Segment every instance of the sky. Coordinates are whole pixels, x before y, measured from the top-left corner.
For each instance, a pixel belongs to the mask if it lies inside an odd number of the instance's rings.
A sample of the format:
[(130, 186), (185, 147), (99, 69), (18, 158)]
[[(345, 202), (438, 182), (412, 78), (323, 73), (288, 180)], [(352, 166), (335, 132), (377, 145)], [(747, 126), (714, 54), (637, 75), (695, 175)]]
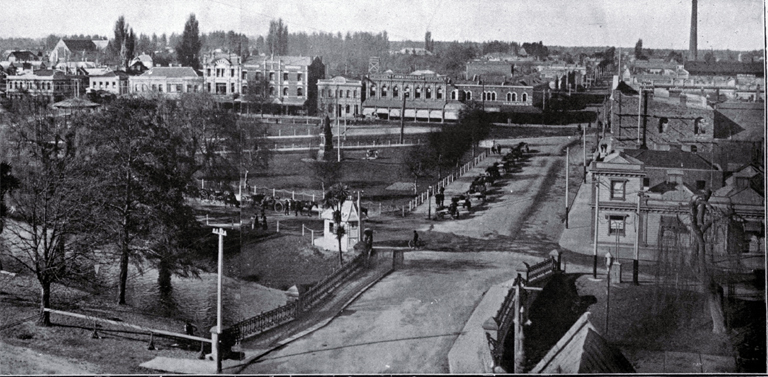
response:
[[(496, 40), (524, 42), (542, 41), (546, 45), (573, 46), (612, 46), (632, 48), (640, 38), (645, 48), (688, 49), (691, 14), (691, 0), (164, 0), (30, 0), (22, 1), (0, 0), (0, 37), (44, 37), (50, 34), (94, 34), (112, 36), (115, 22), (121, 14), (137, 34), (182, 33), (185, 22), (191, 13), (195, 13), (202, 33), (217, 30), (232, 30), (251, 36), (266, 35), (270, 20), (280, 18), (287, 24), (290, 32), (308, 32), (387, 31), (391, 40), (423, 40), (426, 31), (430, 30), (434, 41), (485, 41)], [(763, 49), (765, 45), (764, 0), (698, 0), (698, 50), (717, 49), (746, 50)]]

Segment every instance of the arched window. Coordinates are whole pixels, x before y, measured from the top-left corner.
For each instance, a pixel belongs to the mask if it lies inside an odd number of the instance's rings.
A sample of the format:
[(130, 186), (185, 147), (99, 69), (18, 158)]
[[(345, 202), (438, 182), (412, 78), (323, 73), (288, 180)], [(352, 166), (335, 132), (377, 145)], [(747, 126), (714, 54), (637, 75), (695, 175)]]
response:
[(494, 90), (494, 92), (491, 92), (491, 96), (492, 96), (491, 100), (494, 101), (498, 100), (497, 99), (497, 94)]
[(381, 97), (384, 98), (387, 96), (388, 90), (387, 85), (382, 85), (381, 92)]
[(694, 120), (694, 134), (696, 135), (700, 134), (704, 134), (704, 130), (701, 124), (702, 120), (703, 122), (703, 117), (699, 117)]
[(348, 115), (350, 112), (350, 105), (346, 105), (345, 110), (345, 111)]
[(376, 85), (374, 84), (372, 84), (370, 88), (370, 97), (375, 98), (376, 96)]
[(515, 101), (519, 100), (517, 98), (517, 93), (513, 93), (515, 92), (511, 93), (511, 101), (517, 102)]
[(414, 98), (418, 99), (419, 98), (421, 97), (421, 87), (417, 85), (415, 88), (414, 94)]
[(270, 86), (269, 89), (269, 95), (271, 96), (275, 95), (275, 88), (272, 86)]
[(443, 97), (443, 91), (442, 87), (439, 87), (439, 85), (436, 89), (436, 98), (438, 99), (442, 99)]
[(697, 146), (695, 145), (691, 145), (690, 147), (690, 151), (693, 152), (697, 152)]
[(357, 98), (357, 90), (355, 90), (357, 89), (353, 90), (353, 98)]
[(393, 94), (393, 98), (398, 98), (399, 94), (398, 86), (396, 85), (394, 85), (392, 90)]
[(346, 98), (350, 98), (351, 91), (350, 90), (346, 90)]
[(270, 72), (269, 75), (269, 79), (270, 81), (274, 81), (275, 77), (275, 73), (274, 72)]
[(431, 99), (432, 95), (432, 88), (430, 86), (426, 86), (428, 87), (425, 87), (425, 98), (427, 99)]
[(284, 89), (283, 87), (282, 94), (284, 96), (288, 96), (288, 89), (286, 86)]
[(659, 119), (658, 129), (658, 133), (663, 133), (666, 127), (665, 127), (668, 122), (668, 118), (664, 117), (663, 117)]
[(466, 91), (465, 92), (465, 96), (466, 100), (472, 100), (472, 92), (468, 90)]
[(49, 81), (47, 84), (47, 90), (51, 90), (51, 84)]
[(458, 90), (453, 90), (451, 93), (451, 100), (457, 100), (458, 98)]
[(297, 87), (297, 96), (303, 96), (303, 88), (299, 87), (298, 89)]
[(405, 85), (404, 88), (404, 94), (403, 94), (406, 98), (409, 97), (410, 97), (410, 87), (409, 85)]
[(522, 102), (527, 102), (527, 93), (523, 93), (522, 96)]
[(509, 92), (507, 92), (506, 97), (506, 102), (510, 102), (511, 100), (511, 93)]

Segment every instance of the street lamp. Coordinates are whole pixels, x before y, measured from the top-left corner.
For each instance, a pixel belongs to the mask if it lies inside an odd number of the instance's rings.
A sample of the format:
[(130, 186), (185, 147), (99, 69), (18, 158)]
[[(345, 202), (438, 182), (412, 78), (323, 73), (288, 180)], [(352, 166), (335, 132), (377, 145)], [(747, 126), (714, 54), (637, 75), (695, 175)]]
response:
[(430, 198), (432, 189), (432, 185), (428, 186), (427, 196), (428, 208), (428, 215), (427, 219), (430, 220), (431, 218), (431, 202)]
[(607, 339), (609, 328), (609, 320), (610, 298), (611, 272), (611, 268), (613, 264), (613, 257), (609, 251), (605, 255), (605, 260), (607, 272), (606, 304), (605, 325), (605, 336)]

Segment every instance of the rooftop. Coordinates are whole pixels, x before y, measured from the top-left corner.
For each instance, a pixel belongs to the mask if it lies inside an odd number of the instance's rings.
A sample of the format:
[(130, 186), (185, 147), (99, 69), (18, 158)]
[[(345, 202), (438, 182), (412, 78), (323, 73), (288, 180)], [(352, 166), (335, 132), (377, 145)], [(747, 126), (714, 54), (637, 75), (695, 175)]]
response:
[(196, 71), (191, 67), (154, 67), (138, 77), (163, 77), (174, 78), (195, 77), (199, 77)]
[(683, 151), (679, 149), (673, 149), (665, 151), (661, 150), (637, 149), (626, 149), (623, 153), (640, 161), (648, 167), (653, 167), (679, 169), (716, 170), (718, 168), (699, 155), (695, 153)]

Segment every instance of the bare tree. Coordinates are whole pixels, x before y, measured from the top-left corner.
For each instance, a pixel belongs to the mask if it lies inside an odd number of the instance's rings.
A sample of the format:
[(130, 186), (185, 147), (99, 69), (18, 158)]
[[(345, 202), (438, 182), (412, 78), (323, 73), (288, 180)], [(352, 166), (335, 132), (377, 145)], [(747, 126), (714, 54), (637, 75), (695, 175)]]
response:
[(14, 219), (7, 222), (5, 239), (8, 247), (3, 249), (4, 253), (32, 273), (41, 286), (39, 325), (50, 325), (49, 313), (43, 310), (51, 306), (51, 286), (55, 283), (67, 283), (88, 275), (93, 264), (92, 245), (96, 243), (97, 234), (91, 210), (95, 208), (93, 198), (98, 185), (91, 174), (90, 163), (78, 150), (78, 131), (82, 128), (76, 124), (64, 124), (61, 118), (54, 118), (41, 111), (34, 114), (25, 114), (12, 123), (10, 133), (13, 162), (18, 179), (18, 186), (9, 196), (9, 204), (15, 208)]

